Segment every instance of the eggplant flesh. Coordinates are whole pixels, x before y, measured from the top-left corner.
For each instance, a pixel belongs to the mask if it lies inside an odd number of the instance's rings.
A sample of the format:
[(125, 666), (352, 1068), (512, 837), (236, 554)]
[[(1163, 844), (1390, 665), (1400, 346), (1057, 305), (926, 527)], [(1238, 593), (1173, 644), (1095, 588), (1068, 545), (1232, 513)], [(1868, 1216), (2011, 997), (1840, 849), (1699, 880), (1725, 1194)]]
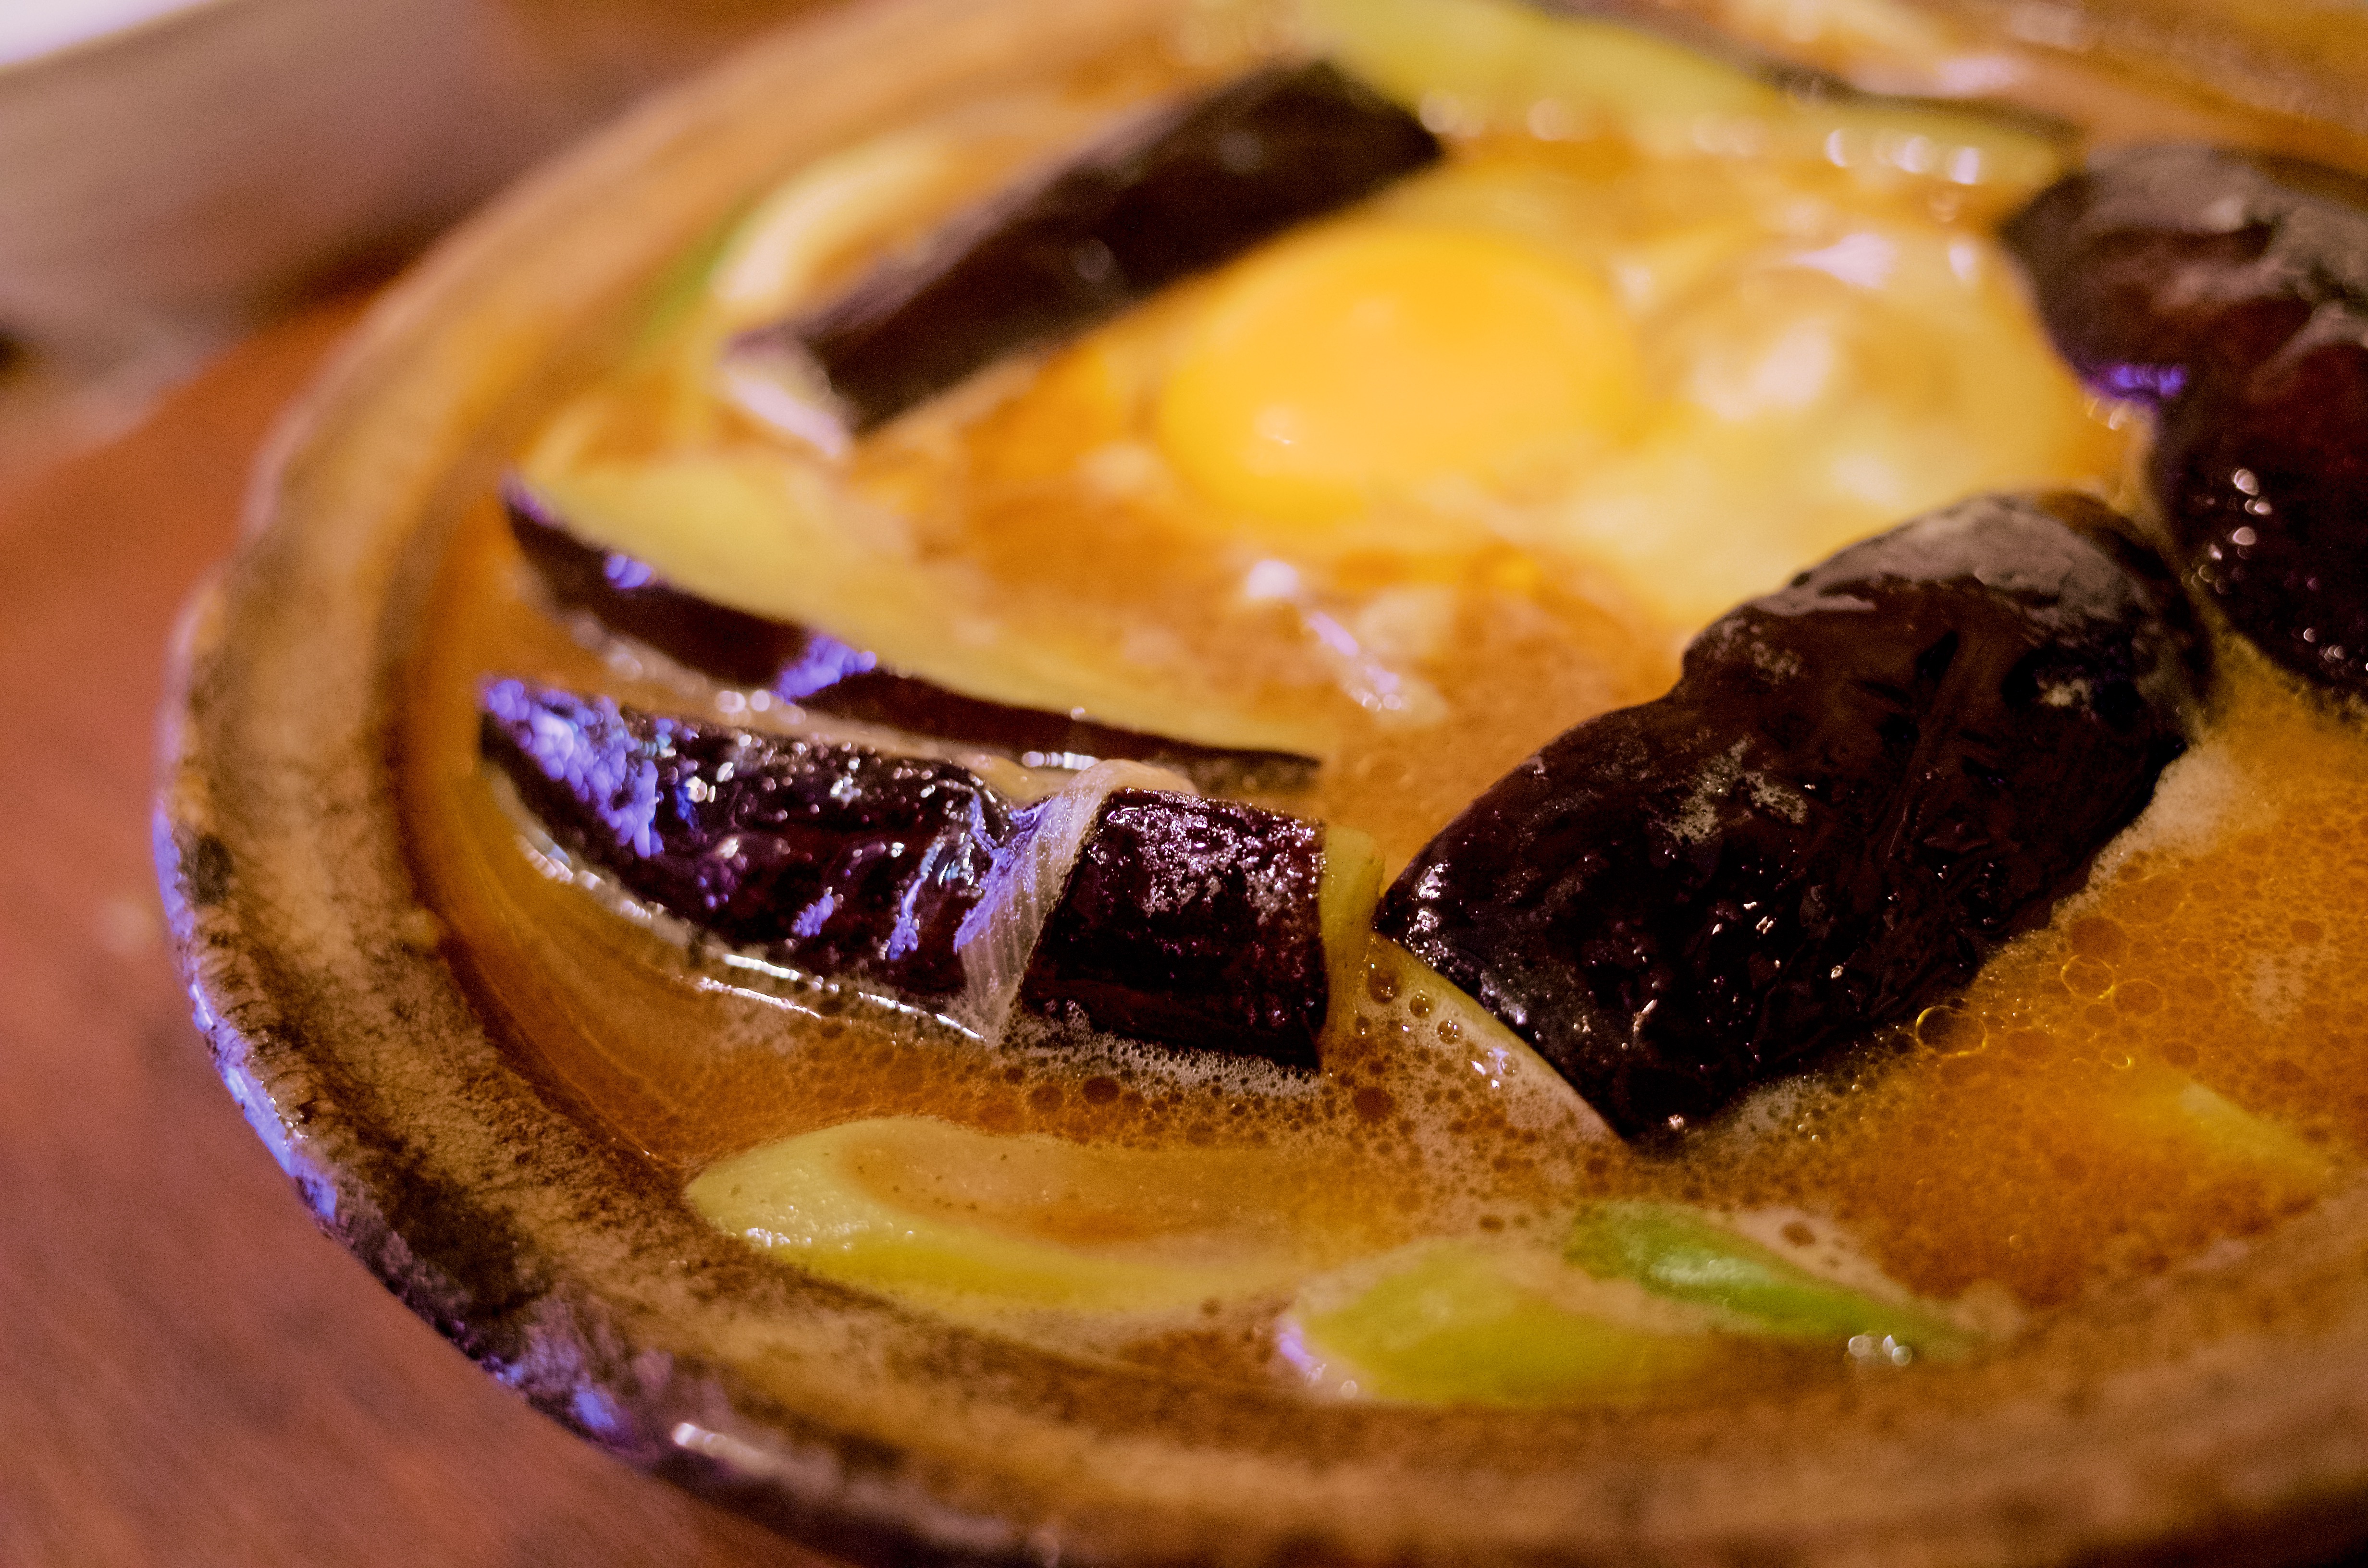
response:
[(2032, 280), (2043, 316), (2066, 358), (2099, 391), (2156, 408), (2157, 429), (2149, 478), (2181, 567), (2237, 630), (2282, 666), (2336, 691), (2368, 696), (2368, 180), (2297, 159), (2203, 147), (2157, 146), (2110, 153), (2040, 194), (2002, 233)]
[(555, 607), (590, 617), (600, 628), (650, 648), (679, 665), (727, 686), (766, 689), (814, 712), (1007, 753), (1028, 767), (1082, 769), (1108, 758), (1140, 761), (1177, 772), (1201, 788), (1287, 790), (1305, 786), (1320, 765), (1315, 758), (1292, 753), (1212, 746), (1098, 722), (1076, 715), (1001, 703), (964, 695), (898, 669), (872, 650), (854, 646), (819, 630), (734, 609), (677, 587), (650, 564), (622, 551), (603, 551), (576, 538), (526, 486), (513, 480), (503, 491), (510, 532)]
[(816, 312), (742, 335), (727, 353), (735, 369), (757, 371), (798, 405), (786, 423), (834, 449), (961, 381), (1001, 357), (1073, 335), (1182, 278), (1214, 267), (1290, 227), (1350, 204), (1440, 157), (1440, 142), (1411, 115), (1326, 62), (1262, 68), (1196, 98), (1137, 119), (1067, 165), (950, 223), (915, 253), (889, 260)]
[(1662, 1141), (1883, 1025), (1904, 1022), (1969, 979), (1986, 957), (2080, 885), (2096, 853), (2148, 802), (2160, 769), (2183, 750), (2195, 692), (2197, 640), (2173, 580), (2105, 507), (2082, 496), (1978, 497), (1852, 547), (1712, 624), (1688, 647), (1679, 685), (1659, 701), (1603, 715), (1565, 733), (1478, 798), (1417, 857), (1384, 896), (1375, 926), (1474, 997), (1528, 1042), (1624, 1138)]
[[(1346, 946), (1361, 957), (1372, 893), (1370, 857), (1349, 834), (1335, 846), (1320, 824), (1245, 804), (1144, 786), (1151, 769), (1110, 763), (1042, 801), (1015, 804), (957, 765), (643, 712), (604, 699), (498, 679), (481, 691), (481, 748), (556, 845), (699, 933), (824, 980), (853, 982), (989, 1040), (1002, 1038), (1016, 1008), (1049, 1021), (1180, 1049), (1262, 1058), (1287, 1068), (1314, 1068)], [(1339, 918), (1340, 883), (1365, 879), (1364, 907)]]

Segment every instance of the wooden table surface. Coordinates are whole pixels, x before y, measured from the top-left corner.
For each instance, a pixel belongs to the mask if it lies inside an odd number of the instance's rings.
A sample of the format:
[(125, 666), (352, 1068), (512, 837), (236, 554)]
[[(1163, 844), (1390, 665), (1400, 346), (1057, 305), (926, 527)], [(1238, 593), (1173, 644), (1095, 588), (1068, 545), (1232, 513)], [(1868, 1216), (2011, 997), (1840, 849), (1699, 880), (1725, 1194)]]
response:
[(517, 1565), (811, 1563), (815, 1560), (752, 1526), (627, 1470), (540, 1416), (474, 1369), (319, 1233), (215, 1078), (165, 945), (147, 839), (153, 738), (170, 625), (191, 587), (233, 545), (248, 463), (269, 421), (356, 313), (351, 301), (310, 308), (236, 348), (112, 446), (58, 463), (0, 494), (0, 1562), (12, 1568)]

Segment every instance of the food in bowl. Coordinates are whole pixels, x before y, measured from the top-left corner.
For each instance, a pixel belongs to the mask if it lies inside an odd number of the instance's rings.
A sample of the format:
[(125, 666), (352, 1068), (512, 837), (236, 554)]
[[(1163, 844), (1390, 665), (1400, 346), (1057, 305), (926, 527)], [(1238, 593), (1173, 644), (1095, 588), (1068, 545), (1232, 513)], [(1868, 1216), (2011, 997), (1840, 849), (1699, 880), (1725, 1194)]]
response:
[[(1736, 1386), (1977, 1353), (2022, 1322), (2246, 1244), (2341, 1180), (2357, 1141), (2324, 1031), (2345, 1006), (2348, 869), (2281, 852), (2281, 824), (2346, 822), (2357, 724), (2219, 627), (2212, 659), (2146, 530), (2138, 388), (2051, 343), (2139, 313), (2100, 287), (2184, 300), (2143, 267), (2111, 275), (2044, 230), (2069, 190), (2112, 188), (2116, 165), (2074, 178), (2070, 133), (1945, 105), (1794, 97), (1645, 33), (1474, 0), (1409, 2), (1270, 21), (1341, 63), (1169, 57), (1029, 100), (956, 105), (791, 174), (670, 282), (637, 344), (556, 411), (453, 549), (405, 722), (416, 864), (480, 991), (536, 1064), (666, 1170), (706, 1217), (794, 1267), (1077, 1355), (1171, 1358), (1323, 1397), (1523, 1403), (1729, 1397)], [(2202, 207), (2187, 165), (2147, 186), (2177, 215)]]
[[(2168, 249), (2230, 232), (2209, 214), (2096, 230), (2066, 130), (1970, 109), (1783, 88), (1651, 37), (1507, 7), (1427, 6), (1159, 35), (901, 103), (689, 201), (716, 224), (579, 369), (532, 324), (536, 369), (505, 369), (488, 460), (393, 460), (454, 522), (403, 533), (416, 578), (359, 613), (413, 656), (364, 695), (393, 717), (392, 814), (328, 781), (330, 838), (359, 824), (427, 903), (349, 944), (285, 937), (274, 964), (349, 950), (405, 976), (369, 1028), (294, 1029), (224, 1006), (233, 1075), (295, 1170), (342, 1148), (332, 1221), (486, 1360), (581, 1429), (693, 1482), (954, 1551), (1273, 1556), (1313, 1538), (1353, 1556), (2017, 1536), (2028, 1559), (2191, 1528), (2257, 1462), (2281, 1507), (2341, 1431), (2353, 1145), (2341, 1064), (2349, 872), (2340, 853), (2357, 731), (2194, 586), (2199, 552), (2273, 537), (2240, 506), (2185, 541), (2151, 517), (2146, 436), (2195, 411), (2173, 360), (2080, 351), (2034, 276), (2103, 232)], [(1110, 169), (1170, 167), (1157, 135), (1260, 82), (1315, 84), (1417, 154), (1197, 269), (1129, 290)], [(834, 333), (1010, 251), (1014, 214), (1058, 240), (1007, 273), (1086, 296), (875, 418)], [(190, 904), (267, 923), (307, 884), (222, 787), (176, 843)], [(334, 721), (381, 779), (376, 709), (310, 702), (237, 732), (256, 749)], [(1611, 67), (1492, 99), (1486, 41), (1513, 37), (1522, 62)], [(457, 319), (497, 337), (545, 308), (522, 279)], [(1873, 770), (1813, 776), (1795, 719), (1820, 719)], [(543, 287), (573, 288), (582, 218), (552, 228)], [(1253, 178), (1259, 147), (1218, 133), (1201, 166)], [(1793, 901), (1724, 911), (1730, 862)], [(1578, 793), (1601, 804), (1574, 848), (1543, 828)], [(2264, 461), (2272, 511), (2318, 494)], [(1809, 892), (1845, 950), (1818, 967)], [(1651, 870), (1592, 876), (1589, 844)]]

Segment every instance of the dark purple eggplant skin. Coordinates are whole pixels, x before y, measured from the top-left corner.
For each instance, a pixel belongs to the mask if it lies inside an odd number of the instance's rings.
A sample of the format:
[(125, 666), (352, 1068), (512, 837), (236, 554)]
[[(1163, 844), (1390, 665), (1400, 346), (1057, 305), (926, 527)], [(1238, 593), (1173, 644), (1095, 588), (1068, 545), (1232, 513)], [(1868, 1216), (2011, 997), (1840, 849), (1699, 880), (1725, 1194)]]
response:
[(2368, 313), (2328, 311), (2317, 315), (2278, 353), (2216, 396), (2185, 396), (2163, 409), (2151, 482), (2191, 579), (2236, 629), (2277, 664), (2322, 687), (2355, 698), (2368, 697)]
[(609, 702), (502, 679), (480, 692), (482, 751), (507, 775), (556, 842), (615, 876), (626, 890), (734, 946), (759, 948), (814, 973), (856, 978), (918, 997), (952, 996), (964, 983), (955, 939), (1013, 825), (1006, 801), (961, 767), (641, 713)]
[(555, 607), (589, 616), (604, 629), (651, 648), (675, 663), (727, 686), (767, 689), (813, 711), (1002, 752), (1030, 767), (1083, 767), (1106, 759), (1137, 760), (1169, 768), (1204, 788), (1288, 790), (1307, 786), (1321, 763), (1298, 754), (1209, 746), (1100, 723), (1068, 714), (1021, 708), (970, 698), (897, 670), (871, 651), (857, 648), (816, 630), (741, 612), (676, 588), (645, 562), (585, 544), (526, 486), (513, 479), (502, 495), (513, 538)]
[(1441, 147), (1413, 116), (1326, 62), (1270, 66), (1140, 119), (1057, 170), (954, 221), (913, 255), (892, 259), (814, 313), (746, 335), (733, 352), (801, 356), (823, 373), (850, 432), (860, 434), (928, 399), (1006, 355), (1067, 338), (1184, 278), (1211, 268), (1290, 227), (1351, 204), (1440, 157)]
[(1467, 991), (1539, 1051), (1624, 1138), (1663, 1142), (1768, 1083), (1946, 997), (1990, 954), (2081, 884), (2097, 852), (2147, 803), (2161, 768), (2185, 747), (2201, 644), (2171, 574), (2099, 503), (2060, 494), (1978, 497), (1857, 545), (1713, 623), (1688, 647), (1679, 685), (1661, 700), (1598, 717), (1565, 733), (1479, 797), (1419, 854), (1383, 897), (1375, 926)]
[[(964, 989), (963, 925), (990, 895), (1001, 856), (1019, 851), (1032, 819), (959, 766), (644, 713), (605, 699), (497, 679), (480, 691), (481, 747), (557, 843), (700, 932), (825, 978), (858, 980), (927, 1004), (953, 998)], [(1323, 831), (1319, 824), (1245, 804), (1163, 790), (1122, 790), (1104, 801), (1035, 947), (1018, 1003), (1054, 1021), (1185, 1050), (1265, 1058), (1285, 1068), (1313, 1068), (1330, 996), (1321, 926)]]
[(2338, 692), (2368, 697), (2368, 179), (2293, 158), (2192, 146), (2158, 146), (2111, 153), (2043, 192), (2001, 232), (2029, 274), (2048, 328), (2067, 359), (2098, 391), (2151, 404), (2158, 415), (2150, 480), (2180, 568), (2237, 630), (2283, 667)]
[(1059, 1023), (1124, 1037), (1263, 1058), (1285, 1068), (1314, 1070), (1331, 995), (1318, 907), (1326, 859), (1319, 824), (1245, 804), (1156, 790), (1124, 790), (1107, 798), (1033, 953), (1019, 995), (1023, 1006)]
[(521, 483), (512, 478), (503, 487), (502, 499), (512, 537), (543, 590), (559, 609), (589, 615), (605, 630), (654, 649), (676, 663), (729, 687), (769, 688), (783, 670), (804, 664), (815, 638), (807, 630), (724, 607), (676, 588), (647, 563), (622, 552), (603, 551), (579, 540), (552, 509)]

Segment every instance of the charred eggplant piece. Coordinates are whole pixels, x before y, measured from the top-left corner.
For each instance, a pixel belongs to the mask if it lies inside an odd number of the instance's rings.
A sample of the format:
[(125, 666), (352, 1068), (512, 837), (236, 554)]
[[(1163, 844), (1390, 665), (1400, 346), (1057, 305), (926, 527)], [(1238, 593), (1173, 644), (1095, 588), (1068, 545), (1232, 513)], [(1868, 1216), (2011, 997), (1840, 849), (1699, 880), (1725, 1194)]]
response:
[(2345, 312), (2340, 322), (2317, 319), (2294, 343), (2222, 399), (2190, 398), (2168, 409), (2154, 459), (2153, 483), (2180, 551), (2194, 582), (2217, 604), (2233, 626), (2276, 663), (2323, 686), (2355, 696), (2368, 696), (2368, 315)]
[(2357, 312), (2368, 300), (2368, 180), (2300, 160), (2200, 146), (2156, 146), (2107, 153), (2044, 190), (2000, 229), (2002, 237), (2031, 277), (2046, 326), (2069, 362), (2091, 385), (2117, 397), (2158, 403), (2180, 397), (2198, 377), (2245, 376), (2272, 357), (2322, 308)]
[(1604, 715), (1566, 733), (1481, 796), (1418, 855), (1384, 897), (1376, 924), (1529, 1040), (1624, 1138), (1670, 1135), (1881, 1025), (1905, 1020), (1970, 977), (1985, 957), (2080, 884), (2096, 852), (2146, 805), (2160, 769), (2184, 748), (2197, 642), (2169, 575), (2094, 501), (2060, 495), (1976, 498), (1853, 547), (1712, 624), (1688, 648), (1679, 684), (1660, 701)]
[(1072, 335), (1184, 277), (1210, 268), (1291, 226), (1350, 204), (1439, 157), (1440, 145), (1415, 118), (1326, 62), (1269, 67), (1136, 122), (1045, 178), (955, 221), (916, 254), (887, 263), (816, 312), (745, 335), (730, 352), (734, 367), (766, 376), (791, 410), (780, 422), (831, 449), (947, 389), (1004, 355)]
[(871, 982), (916, 997), (951, 998), (966, 987), (955, 938), (1014, 828), (1007, 802), (958, 766), (643, 714), (603, 701), (500, 681), (482, 693), (481, 744), (558, 842), (612, 874), (627, 891), (736, 946), (765, 949), (804, 969)]
[(1334, 971), (1360, 960), (1379, 872), (1369, 844), (1283, 813), (1139, 785), (1150, 770), (1114, 764), (1040, 801), (1017, 806), (955, 765), (641, 713), (601, 700), (498, 680), (481, 696), (481, 746), (558, 846), (609, 875), (627, 892), (717, 938), (825, 979), (853, 981), (925, 1006), (983, 1039), (1000, 1039), (1016, 1008), (1133, 1039), (1311, 1068), (1338, 985)]
[(623, 552), (598, 550), (578, 540), (523, 484), (506, 484), (504, 501), (513, 538), (557, 608), (591, 616), (600, 626), (725, 685), (767, 689), (814, 711), (1005, 752), (1029, 767), (1084, 768), (1104, 759), (1138, 760), (1173, 770), (1204, 788), (1221, 785), (1291, 788), (1305, 784), (1319, 765), (1315, 758), (1290, 753), (1215, 747), (1096, 722), (1088, 719), (972, 698), (894, 668), (871, 651), (857, 648), (819, 631), (736, 610), (675, 587), (653, 566)]
[(1235, 802), (1127, 790), (1109, 796), (1070, 875), (1064, 895), (1039, 937), (1019, 996), (1031, 1010), (1068, 1023), (1118, 1035), (1163, 1040), (1202, 1038), (1240, 1041), (1278, 1064), (1311, 1069), (1331, 997), (1319, 904), (1325, 861), (1321, 826)]
[(1018, 1006), (1059, 1027), (1229, 1055), (1261, 1058), (1285, 1069), (1315, 1069), (1321, 1039), (1362, 969), (1381, 881), (1379, 852), (1364, 835), (1235, 801), (1153, 789), (1121, 787), (1100, 795), (1033, 943), (1017, 994)]
[(2005, 236), (2031, 274), (2050, 331), (2074, 366), (2098, 389), (2156, 405), (2160, 417), (2151, 478), (2182, 566), (2242, 633), (2282, 665), (2338, 690), (2368, 695), (2368, 180), (2298, 160), (2194, 147), (2156, 147), (2112, 153), (2045, 191), (2005, 227)]

